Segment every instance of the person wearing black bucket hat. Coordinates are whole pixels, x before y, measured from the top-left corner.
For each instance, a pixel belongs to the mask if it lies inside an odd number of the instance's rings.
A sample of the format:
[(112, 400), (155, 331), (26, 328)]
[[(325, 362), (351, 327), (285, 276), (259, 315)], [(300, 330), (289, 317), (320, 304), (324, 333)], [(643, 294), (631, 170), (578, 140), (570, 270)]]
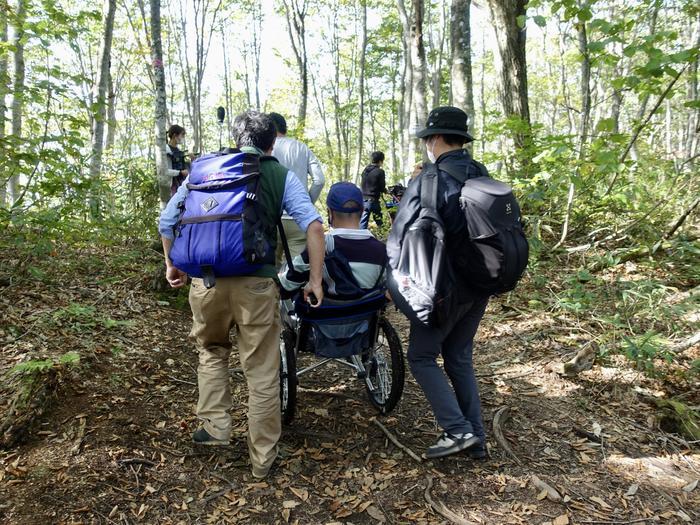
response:
[(468, 133), (468, 116), (465, 112), (458, 108), (450, 106), (444, 106), (433, 109), (430, 113), (427, 120), (425, 128), (416, 134), (417, 138), (424, 138), (431, 135), (457, 135), (462, 136), (466, 139), (465, 143), (473, 142), (474, 138)]
[[(443, 431), (436, 443), (428, 448), (424, 455), (429, 458), (443, 457), (465, 450), (472, 459), (484, 459), (487, 455), (478, 388), (472, 364), (473, 340), (488, 303), (488, 297), (471, 290), (462, 282), (457, 272), (450, 270), (464, 265), (469, 247), (466, 217), (460, 206), (460, 195), (463, 182), (452, 176), (442, 168), (447, 168), (452, 173), (460, 173), (463, 180), (488, 175), (485, 167), (472, 159), (463, 146), (474, 140), (468, 129), (468, 115), (458, 107), (446, 106), (432, 109), (425, 126), (416, 136), (424, 140), (430, 163), (425, 164), (422, 171), (409, 185), (400, 203), (387, 244), (390, 267), (395, 270), (399, 267), (402, 243), (405, 235), (421, 212), (421, 187), (427, 171), (437, 169), (437, 211), (444, 224), (445, 234), (445, 248), (449, 277), (441, 286), (447, 290), (445, 301), (439, 305), (441, 322), (428, 326), (412, 318), (407, 356), (412, 373), (424, 392)], [(397, 305), (404, 313), (409, 311), (401, 305), (401, 295), (392, 293)], [(444, 370), (436, 363), (439, 355), (443, 356)], [(388, 282), (392, 290), (392, 276)]]

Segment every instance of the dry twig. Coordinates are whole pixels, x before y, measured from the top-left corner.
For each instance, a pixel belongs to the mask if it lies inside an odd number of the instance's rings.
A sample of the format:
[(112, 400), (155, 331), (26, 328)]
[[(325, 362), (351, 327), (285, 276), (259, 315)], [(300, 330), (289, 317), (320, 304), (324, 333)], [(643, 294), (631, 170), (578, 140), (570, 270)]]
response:
[(407, 453), (411, 458), (420, 463), (422, 459), (410, 449), (404, 445), (400, 443), (396, 437), (381, 423), (375, 418), (373, 418), (374, 424), (378, 426), (392, 442), (396, 446), (400, 449)]

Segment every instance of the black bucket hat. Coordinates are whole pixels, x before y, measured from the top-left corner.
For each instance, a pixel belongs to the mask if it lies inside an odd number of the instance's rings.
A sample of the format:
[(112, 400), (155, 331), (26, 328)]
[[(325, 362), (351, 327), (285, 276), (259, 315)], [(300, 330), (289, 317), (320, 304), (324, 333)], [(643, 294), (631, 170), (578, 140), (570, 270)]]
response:
[(425, 129), (421, 130), (416, 134), (417, 138), (424, 138), (432, 135), (443, 134), (459, 135), (465, 137), (467, 142), (471, 142), (475, 140), (468, 132), (468, 116), (464, 111), (456, 107), (450, 106), (444, 106), (433, 109), (430, 113), (427, 120)]

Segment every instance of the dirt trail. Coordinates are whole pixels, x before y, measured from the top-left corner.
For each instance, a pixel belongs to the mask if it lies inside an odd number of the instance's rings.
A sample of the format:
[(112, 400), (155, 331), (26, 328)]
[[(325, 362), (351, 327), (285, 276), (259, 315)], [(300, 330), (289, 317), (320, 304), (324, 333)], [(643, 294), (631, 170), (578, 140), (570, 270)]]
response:
[[(508, 455), (489, 432), (491, 459), (477, 463), (462, 455), (420, 464), (394, 446), (372, 421), (375, 414), (360, 383), (343, 368), (323, 368), (302, 383), (297, 420), (283, 431), (280, 459), (268, 480), (258, 483), (250, 477), (245, 441), (245, 383), (240, 373), (232, 372), (234, 432), (230, 448), (200, 450), (191, 445), (196, 397), (196, 356), (186, 338), (190, 323), (188, 313), (165, 305), (148, 291), (136, 267), (117, 276), (99, 265), (105, 254), (92, 253), (93, 265), (59, 284), (36, 281), (19, 287), (5, 287), (0, 298), (0, 309), (9, 326), (22, 326), (20, 333), (5, 328), (0, 335), (4, 372), (28, 355), (79, 350), (82, 357), (79, 367), (60, 369), (57, 395), (21, 445), (0, 452), (0, 523), (449, 523), (435, 508), (463, 523), (554, 523), (700, 523), (700, 454), (676, 435), (659, 430), (640, 390), (654, 391), (661, 385), (626, 367), (621, 358), (570, 379), (560, 376), (557, 365), (579, 348), (558, 342), (562, 331), (586, 333), (589, 327), (492, 303), (478, 336), (475, 357), (487, 427), (491, 430), (494, 415), (507, 406), (509, 415), (501, 429), (514, 455)], [(381, 421), (402, 444), (420, 455), (439, 433), (429, 408), (409, 372), (403, 399), (395, 412)], [(393, 311), (390, 317), (405, 343), (407, 324)], [(11, 391), (3, 390), (0, 411), (6, 410)]]

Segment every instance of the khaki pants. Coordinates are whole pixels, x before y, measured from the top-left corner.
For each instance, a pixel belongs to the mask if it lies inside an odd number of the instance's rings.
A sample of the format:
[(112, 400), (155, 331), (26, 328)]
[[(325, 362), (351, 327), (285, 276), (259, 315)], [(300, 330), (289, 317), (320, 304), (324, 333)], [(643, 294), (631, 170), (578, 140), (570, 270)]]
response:
[(229, 378), (230, 331), (234, 326), (238, 327), (238, 347), (241, 366), (248, 385), (248, 444), (250, 459), (254, 471), (266, 473), (277, 455), (277, 445), (281, 432), (281, 421), (279, 387), (279, 339), (280, 335), (279, 294), (277, 286), (272, 279), (255, 277), (217, 278), (215, 288), (205, 289), (201, 279), (193, 278), (189, 298), (193, 314), (193, 326), (189, 337), (194, 340), (199, 356), (198, 378), (199, 394), (197, 415), (210, 435), (218, 439), (228, 440), (231, 432), (231, 418), (228, 412), (232, 406)]
[[(303, 252), (306, 246), (306, 233), (301, 230), (293, 219), (289, 219), (283, 218), (282, 221), (283, 226), (288, 242), (292, 259)], [(277, 242), (276, 257), (278, 271), (286, 263), (286, 259), (281, 238), (278, 233), (278, 240)]]

